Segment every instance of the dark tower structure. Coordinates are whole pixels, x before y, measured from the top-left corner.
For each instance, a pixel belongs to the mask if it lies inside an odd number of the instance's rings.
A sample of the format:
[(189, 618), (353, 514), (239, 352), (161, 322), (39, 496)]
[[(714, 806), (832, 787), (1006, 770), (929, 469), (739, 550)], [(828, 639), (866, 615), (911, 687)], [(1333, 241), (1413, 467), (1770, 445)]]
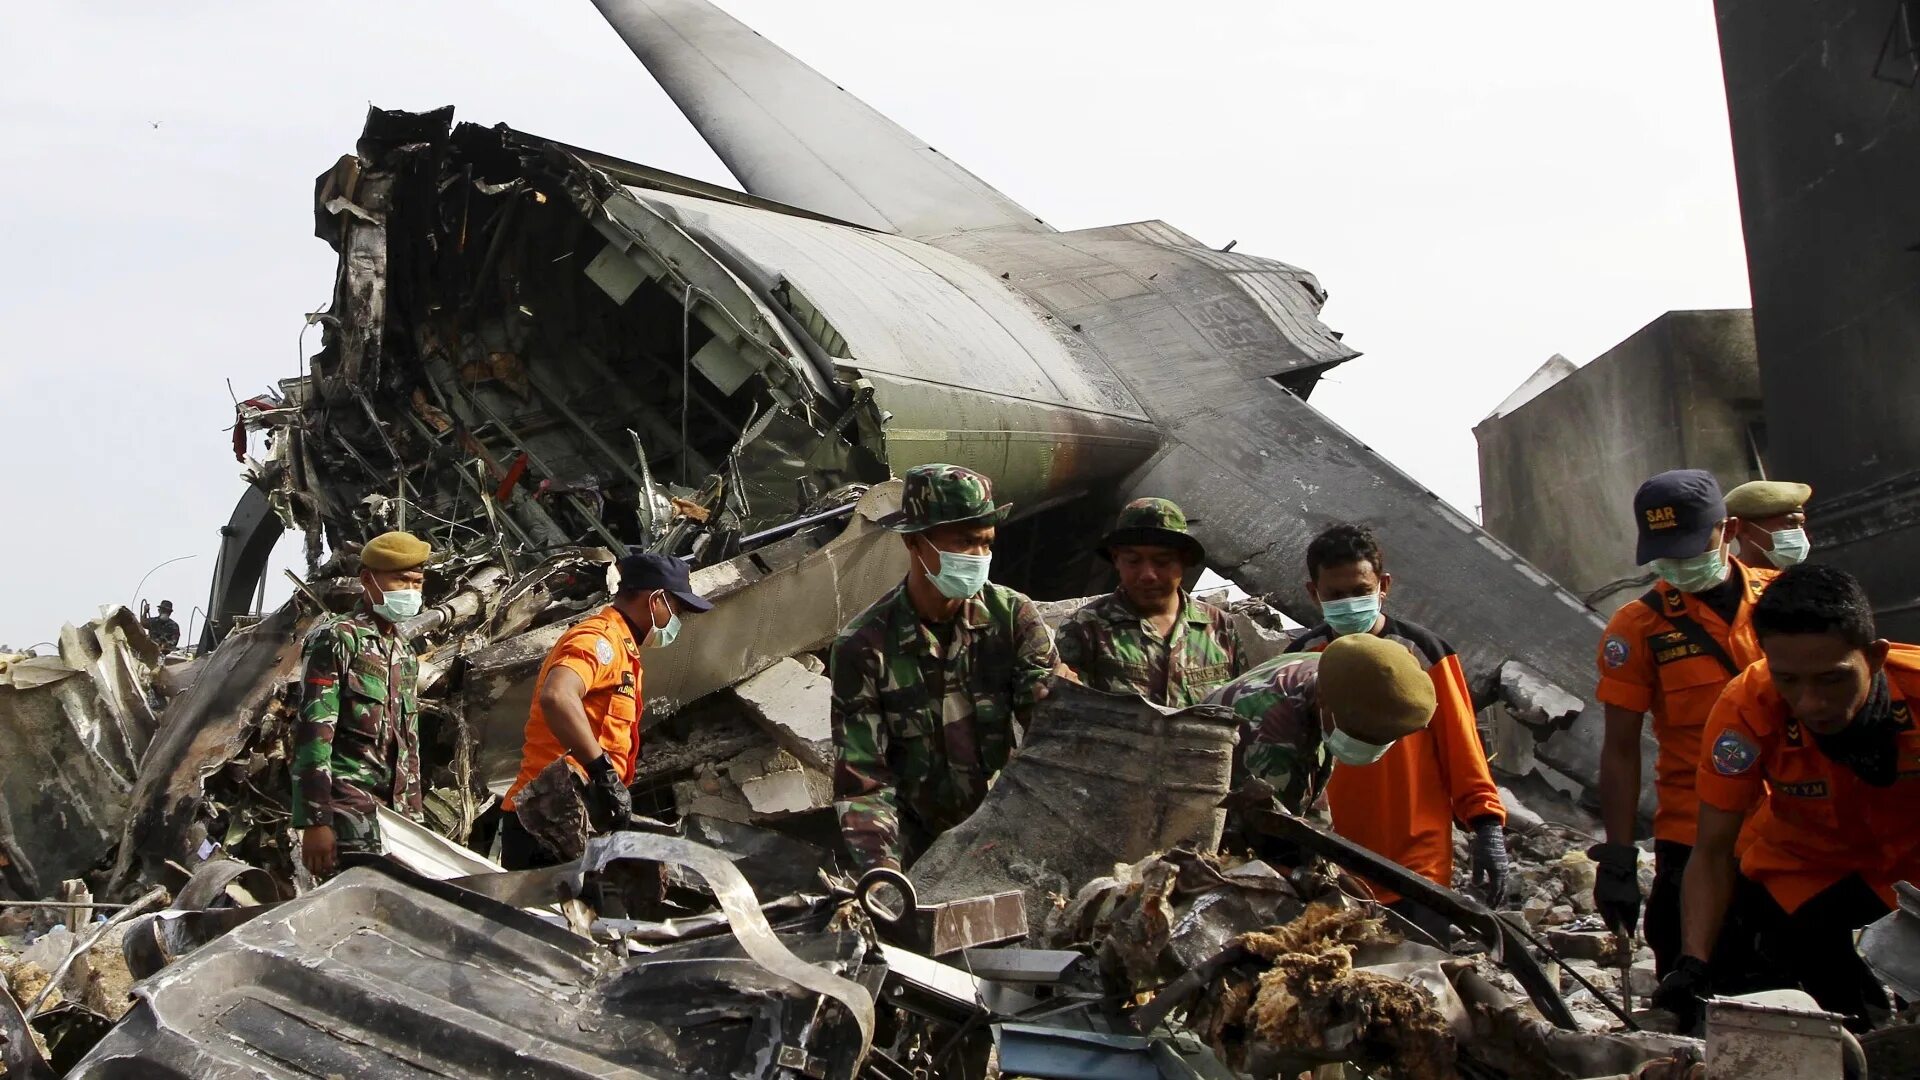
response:
[(1774, 0), (1715, 0), (1748, 260), (1766, 421), (1765, 459), (1770, 476), (1812, 483), (1816, 493), (1809, 511), (1816, 557), (1843, 567), (1862, 579), (1879, 608), (1882, 632), (1907, 641), (1920, 640), (1920, 88), (1920, 0), (1829, 0), (1819, 3), (1781, 3)]

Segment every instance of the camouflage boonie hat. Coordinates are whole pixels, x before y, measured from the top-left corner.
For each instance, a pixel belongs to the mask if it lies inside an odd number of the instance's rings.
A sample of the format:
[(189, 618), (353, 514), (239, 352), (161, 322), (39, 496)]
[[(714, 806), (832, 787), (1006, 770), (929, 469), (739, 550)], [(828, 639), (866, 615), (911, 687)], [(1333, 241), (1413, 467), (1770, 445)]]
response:
[(946, 524), (978, 522), (997, 525), (1006, 519), (1012, 504), (995, 505), (990, 479), (978, 472), (953, 464), (926, 464), (908, 469), (903, 477), (902, 509), (882, 517), (876, 522), (882, 527), (901, 533), (915, 533)]
[(1126, 545), (1157, 546), (1177, 549), (1187, 565), (1197, 565), (1205, 561), (1204, 547), (1189, 533), (1189, 522), (1181, 509), (1170, 500), (1158, 498), (1141, 498), (1128, 503), (1120, 512), (1113, 527), (1099, 542), (1099, 552), (1110, 561), (1112, 547)]

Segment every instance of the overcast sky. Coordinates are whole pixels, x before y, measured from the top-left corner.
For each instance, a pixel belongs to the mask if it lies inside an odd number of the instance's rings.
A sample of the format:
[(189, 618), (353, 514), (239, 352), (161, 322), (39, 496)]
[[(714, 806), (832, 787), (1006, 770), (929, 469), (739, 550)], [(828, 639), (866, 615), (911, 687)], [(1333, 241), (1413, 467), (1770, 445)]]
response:
[[(1365, 354), (1323, 383), (1314, 403), (1469, 515), (1479, 502), (1472, 426), (1554, 351), (1583, 363), (1667, 309), (1746, 306), (1747, 285), (1710, 0), (1622, 0), (1605, 6), (1490, 0), (1475, 3), (1101, 0), (986, 0), (940, 5), (859, 0), (721, 0), (734, 14), (1062, 229), (1161, 218), (1204, 240), (1308, 267), (1332, 294), (1323, 318)], [(415, 110), (453, 103), (460, 119), (511, 126), (713, 181), (732, 179), (586, 0), (339, 0), (322, 6), (256, 0), (10, 5), (0, 27), (0, 442), (8, 505), (0, 527), (0, 644), (33, 645), (111, 602), (131, 602), (143, 573), (170, 557), (196, 556), (153, 572), (142, 595), (173, 598), (181, 616), (205, 603), (217, 536), (242, 488), (230, 448), (231, 402), (297, 373), (301, 315), (329, 301), (335, 257), (312, 233), (312, 179), (352, 147), (368, 104)]]

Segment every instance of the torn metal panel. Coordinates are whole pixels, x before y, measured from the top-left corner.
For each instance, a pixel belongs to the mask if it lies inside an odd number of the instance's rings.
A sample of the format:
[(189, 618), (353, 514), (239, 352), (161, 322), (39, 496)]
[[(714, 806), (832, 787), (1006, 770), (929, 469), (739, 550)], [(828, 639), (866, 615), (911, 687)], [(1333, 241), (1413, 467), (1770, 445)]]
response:
[(89, 623), (61, 628), (57, 655), (16, 660), (0, 667), (0, 800), (0, 892), (31, 898), (45, 895), (61, 880), (79, 877), (102, 859), (120, 830), (142, 758), (158, 724), (148, 698), (151, 674), (160, 656), (131, 611), (117, 606)]
[(1705, 1061), (1709, 1075), (1739, 1077), (1743, 1080), (1839, 1080), (1851, 1070), (1855, 1076), (1864, 1072), (1864, 1054), (1844, 1026), (1845, 1017), (1822, 1010), (1807, 994), (1797, 991), (1775, 991), (1732, 998), (1713, 998), (1707, 1004)]
[(414, 873), (436, 880), (449, 880), (475, 875), (503, 873), (505, 867), (383, 806), (376, 807), (383, 853)]
[(1209, 850), (1218, 843), (1222, 821), (1219, 804), (1227, 792), (1238, 725), (1231, 711), (1207, 704), (1176, 711), (1157, 707), (1140, 698), (1106, 694), (1058, 679), (1038, 707), (1024, 745), (1000, 774), (976, 813), (936, 840), (908, 870), (924, 902), (963, 899), (1011, 889), (1026, 889), (1029, 926), (1044, 925), (1049, 893), (1071, 895), (1086, 882), (1146, 856), (1185, 843)]
[(1911, 883), (1903, 881), (1894, 884), (1898, 905), (1894, 911), (1870, 924), (1861, 932), (1858, 945), (1860, 954), (1877, 976), (1907, 1001), (1920, 1001), (1920, 890)]
[[(588, 940), (503, 904), (395, 869), (361, 867), (348, 870), (319, 890), (259, 915), (137, 985), (135, 1010), (67, 1075), (78, 1078), (132, 1075), (185, 1078), (355, 1076), (658, 1077), (696, 1075), (776, 1076), (784, 1047), (832, 1065), (831, 1075), (850, 1076), (857, 1063), (858, 1032), (837, 1006), (822, 1011), (822, 997), (769, 976), (721, 939), (670, 946), (622, 968)], [(819, 934), (792, 939), (814, 970), (858, 972), (864, 947), (856, 936)]]
[(296, 597), (265, 619), (236, 634), (203, 661), (203, 669), (190, 688), (168, 706), (168, 722), (149, 747), (132, 788), (108, 891), (125, 892), (140, 880), (166, 880), (168, 860), (190, 865), (207, 855), (205, 779), (243, 750), (257, 723), (297, 671), (300, 638), (311, 621)]

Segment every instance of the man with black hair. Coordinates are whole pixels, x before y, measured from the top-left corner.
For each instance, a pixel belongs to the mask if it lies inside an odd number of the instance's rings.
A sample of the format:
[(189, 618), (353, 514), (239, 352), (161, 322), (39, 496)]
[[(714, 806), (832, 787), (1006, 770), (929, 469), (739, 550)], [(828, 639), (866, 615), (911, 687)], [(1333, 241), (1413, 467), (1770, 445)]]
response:
[(1706, 723), (1696, 781), (1699, 800), (1698, 837), (1684, 878), (1684, 956), (1662, 983), (1655, 1003), (1674, 1010), (1691, 1028), (1711, 987), (1717, 939), (1730, 907), (1756, 932), (1760, 956), (1859, 1031), (1889, 1006), (1884, 992), (1853, 947), (1854, 932), (1892, 910), (1898, 880), (1920, 881), (1920, 737), (1910, 707), (1920, 696), (1920, 648), (1877, 638), (1870, 604), (1857, 580), (1832, 567), (1803, 563), (1778, 576), (1755, 606), (1752, 621), (1764, 657), (1729, 683)]
[(1248, 665), (1231, 616), (1224, 610), (1194, 598), (1188, 588), (1188, 577), (1205, 564), (1205, 550), (1189, 530), (1183, 510), (1167, 499), (1141, 498), (1127, 504), (1097, 549), (1114, 566), (1120, 581), (1116, 591), (1082, 606), (1058, 628), (1056, 644), (1061, 662), (1084, 685), (1106, 693), (1137, 694), (1157, 705), (1184, 708), (1203, 702), (1214, 689), (1246, 672)]
[(1598, 786), (1606, 841), (1588, 850), (1598, 864), (1593, 895), (1596, 909), (1614, 931), (1631, 936), (1639, 923), (1642, 903), (1636, 837), (1642, 786), (1641, 734), (1649, 711), (1658, 748), (1654, 784), (1657, 800), (1653, 824), (1655, 875), (1645, 903), (1644, 930), (1660, 977), (1672, 970), (1681, 952), (1680, 883), (1695, 842), (1697, 803), (1693, 784), (1701, 750), (1701, 729), (1726, 683), (1761, 656), (1749, 620), (1754, 604), (1777, 572), (1733, 562), (1728, 549), (1741, 524), (1731, 517), (1715, 476), (1702, 470), (1673, 470), (1650, 477), (1637, 491), (1632, 505), (1637, 529), (1636, 562), (1651, 569), (1659, 580), (1653, 589), (1615, 611), (1598, 645), (1596, 699), (1604, 708), (1604, 735)]
[[(1398, 643), (1412, 653), (1433, 684), (1437, 704), (1430, 724), (1387, 747), (1366, 747), (1361, 754), (1342, 757), (1327, 783), (1328, 805), (1336, 831), (1442, 885), (1452, 884), (1453, 825), (1456, 821), (1473, 833), (1471, 849), (1473, 890), (1493, 906), (1504, 897), (1508, 862), (1503, 830), (1506, 815), (1488, 767), (1463, 669), (1452, 647), (1428, 628), (1383, 614), (1380, 608), (1393, 583), (1374, 533), (1364, 525), (1336, 524), (1319, 534), (1307, 548), (1308, 592), (1321, 606), (1324, 622), (1290, 643), (1289, 652), (1318, 652), (1345, 635), (1372, 635)], [(1437, 930), (1445, 924), (1411, 908), (1407, 913)], [(1381, 900), (1393, 904), (1398, 896), (1375, 885)]]

